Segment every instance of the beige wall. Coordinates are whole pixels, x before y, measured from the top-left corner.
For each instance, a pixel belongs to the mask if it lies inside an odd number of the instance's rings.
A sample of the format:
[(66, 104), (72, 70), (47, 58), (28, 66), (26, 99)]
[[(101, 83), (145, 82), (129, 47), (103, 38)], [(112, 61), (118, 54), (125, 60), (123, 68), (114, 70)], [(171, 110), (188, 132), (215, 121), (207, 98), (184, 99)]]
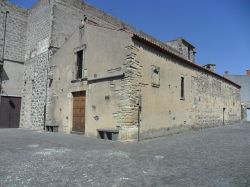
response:
[[(199, 127), (221, 125), (223, 120), (223, 109), (225, 106), (225, 119), (226, 123), (234, 122), (240, 120), (240, 102), (239, 89), (232, 85), (211, 75), (208, 74), (184, 64), (182, 61), (156, 51), (136, 41), (135, 44), (139, 50), (137, 57), (137, 59), (143, 67), (142, 69), (141, 88), (142, 102), (141, 125), (142, 137), (147, 138), (145, 137), (159, 136), (168, 133), (169, 130), (176, 127), (181, 127), (185, 128), (195, 125)], [(160, 67), (160, 87), (152, 87), (151, 82), (151, 64)], [(185, 97), (184, 101), (181, 99), (181, 77), (184, 77), (185, 87), (184, 85)]]
[[(88, 102), (86, 109), (87, 109), (86, 124), (86, 132), (91, 135), (96, 135), (96, 129), (103, 128), (113, 128), (115, 129), (118, 125), (117, 121), (113, 115), (118, 109), (119, 102), (120, 98), (115, 95), (115, 92), (112, 91), (110, 86), (111, 86), (109, 82), (107, 81), (103, 81), (105, 82), (95, 83), (89, 85), (87, 98)], [(113, 81), (113, 84), (119, 84), (120, 80), (115, 80), (117, 81)], [(110, 98), (105, 99), (105, 96)]]
[(85, 126), (86, 134), (89, 135), (96, 136), (96, 128), (115, 128), (119, 125), (116, 117), (119, 106), (119, 102), (122, 96), (121, 96), (115, 91), (120, 88), (121, 78), (105, 80), (100, 80), (92, 82), (82, 81), (74, 83), (70, 82), (75, 79), (75, 59), (74, 51), (79, 47), (86, 45), (84, 56), (84, 77), (91, 79), (95, 77), (99, 78), (116, 74), (120, 74), (124, 71), (122, 67), (126, 56), (126, 46), (133, 44), (131, 38), (127, 33), (98, 27), (87, 24), (84, 28), (77, 30), (54, 56), (51, 62), (51, 72), (53, 75), (53, 81), (49, 90), (49, 96), (51, 102), (49, 110), (52, 115), (48, 117), (48, 123), (60, 125), (58, 130), (69, 133), (72, 128), (72, 92), (84, 90), (86, 91), (86, 117)]
[(16, 63), (5, 60), (4, 62), (2, 76), (2, 83), (3, 95), (16, 96), (22, 97), (21, 96), (21, 92), (23, 80), (23, 77), (24, 65), (20, 63)]

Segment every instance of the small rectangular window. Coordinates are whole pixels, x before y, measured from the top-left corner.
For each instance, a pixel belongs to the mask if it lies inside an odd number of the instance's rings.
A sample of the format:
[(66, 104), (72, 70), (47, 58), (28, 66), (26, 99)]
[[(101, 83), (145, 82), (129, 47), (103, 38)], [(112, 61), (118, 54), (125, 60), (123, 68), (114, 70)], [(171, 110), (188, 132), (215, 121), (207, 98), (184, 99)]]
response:
[(151, 68), (151, 82), (153, 87), (155, 87), (159, 88), (160, 86), (160, 67), (159, 67), (152, 65)]
[(76, 78), (79, 79), (83, 78), (83, 50), (81, 50), (76, 53), (77, 59), (77, 69)]
[(186, 98), (184, 96), (184, 77), (181, 77), (181, 99), (182, 99)]

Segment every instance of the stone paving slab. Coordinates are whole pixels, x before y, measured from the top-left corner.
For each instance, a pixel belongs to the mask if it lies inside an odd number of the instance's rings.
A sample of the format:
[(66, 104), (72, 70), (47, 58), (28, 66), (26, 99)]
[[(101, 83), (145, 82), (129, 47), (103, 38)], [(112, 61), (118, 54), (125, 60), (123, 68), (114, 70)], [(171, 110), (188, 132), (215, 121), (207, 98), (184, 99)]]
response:
[(49, 133), (20, 129), (0, 129), (0, 187), (17, 186), (88, 186), (112, 187), (143, 186), (149, 187), (162, 186), (176, 187), (185, 186), (215, 186), (222, 187), (226, 186), (233, 187), (250, 186), (250, 124), (246, 123), (215, 128), (205, 129), (198, 131), (192, 131), (156, 139), (141, 141), (143, 142), (123, 143), (89, 138), (79, 135), (71, 135), (56, 133)]

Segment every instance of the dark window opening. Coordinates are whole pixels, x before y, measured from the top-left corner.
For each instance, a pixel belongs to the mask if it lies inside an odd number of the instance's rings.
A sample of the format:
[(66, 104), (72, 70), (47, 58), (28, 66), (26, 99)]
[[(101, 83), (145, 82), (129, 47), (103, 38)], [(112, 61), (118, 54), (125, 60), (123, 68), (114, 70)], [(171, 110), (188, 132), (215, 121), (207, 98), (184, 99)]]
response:
[(112, 133), (110, 132), (106, 132), (106, 135), (108, 140), (112, 140)]
[(184, 99), (184, 77), (181, 77), (181, 99)]
[(104, 139), (105, 137), (104, 136), (104, 132), (103, 131), (99, 131), (99, 137), (100, 139)]
[(76, 55), (77, 55), (77, 71), (76, 78), (78, 79), (83, 78), (82, 71), (83, 73), (83, 50), (79, 51), (78, 51)]
[(158, 75), (159, 74), (159, 70), (155, 69), (154, 68), (154, 73)]
[(108, 140), (118, 140), (118, 137), (119, 131), (115, 130), (114, 131), (112, 130), (106, 130), (102, 129), (104, 130), (97, 130), (98, 134), (98, 138)]
[(160, 67), (159, 67), (152, 65), (151, 68), (151, 82), (153, 87), (155, 87), (159, 88), (160, 86)]

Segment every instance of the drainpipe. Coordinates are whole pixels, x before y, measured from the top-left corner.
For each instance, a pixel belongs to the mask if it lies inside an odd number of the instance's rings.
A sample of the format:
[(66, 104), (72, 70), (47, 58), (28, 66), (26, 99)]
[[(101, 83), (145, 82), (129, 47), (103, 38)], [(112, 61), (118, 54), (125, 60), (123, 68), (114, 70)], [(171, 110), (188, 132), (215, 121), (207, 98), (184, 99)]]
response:
[[(4, 63), (4, 59), (5, 47), (6, 36), (7, 20), (9, 12), (10, 11), (6, 11), (5, 14), (4, 30), (3, 41), (2, 57), (2, 63)], [(2, 76), (3, 66), (0, 70), (0, 82), (1, 80), (0, 85), (0, 95), (2, 92)], [(0, 102), (1, 104), (1, 99)]]
[(223, 108), (223, 125), (225, 125), (225, 118), (224, 120), (225, 116), (225, 109), (227, 108)]
[(140, 129), (141, 123), (140, 125), (141, 118), (140, 120), (141, 108), (141, 102), (142, 104), (141, 99), (142, 99), (140, 94), (138, 97), (138, 116), (137, 117), (138, 123), (137, 127), (138, 125), (138, 134), (137, 138), (139, 139), (137, 139), (139, 143), (140, 140)]

